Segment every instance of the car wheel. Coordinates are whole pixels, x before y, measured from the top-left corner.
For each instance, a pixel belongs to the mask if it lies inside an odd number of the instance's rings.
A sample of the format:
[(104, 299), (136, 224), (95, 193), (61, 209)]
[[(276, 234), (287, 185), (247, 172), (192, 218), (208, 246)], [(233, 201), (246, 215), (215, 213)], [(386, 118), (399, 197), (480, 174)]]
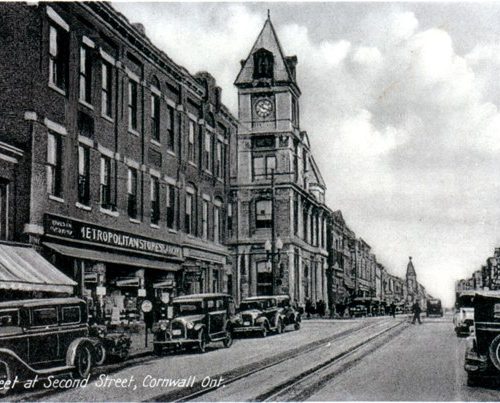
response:
[(233, 343), (233, 339), (232, 332), (228, 331), (227, 334), (227, 335), (223, 342), (224, 347), (227, 348), (231, 347), (231, 346)]
[(154, 344), (153, 351), (156, 356), (162, 356), (163, 354), (163, 349), (161, 345), (159, 344)]
[(261, 323), (260, 327), (261, 337), (263, 338), (267, 337), (267, 328), (265, 323)]
[(495, 367), (500, 371), (500, 335), (497, 335), (492, 341), (489, 348), (489, 352), (490, 358)]
[(300, 322), (295, 322), (294, 327), (295, 330), (299, 330), (301, 327), (301, 326)]
[(102, 343), (98, 343), (98, 344), (94, 346), (94, 361), (95, 365), (99, 366), (103, 364), (105, 361), (107, 357), (106, 356), (106, 350)]
[(118, 356), (119, 360), (122, 361), (122, 362), (127, 360), (129, 356), (129, 349), (127, 348), (122, 348), (119, 353)]
[(91, 370), (92, 364), (92, 355), (90, 349), (87, 345), (81, 345), (77, 347), (75, 359), (74, 364), (75, 367), (73, 371), (73, 377), (79, 379), (86, 378), (89, 374)]
[[(15, 379), (15, 375), (13, 369), (9, 364), (7, 361), (1, 360), (0, 361), (0, 381), (3, 386), (7, 383), (5, 382), (11, 382)], [(0, 395), (4, 396), (11, 392), (11, 388), (9, 387), (3, 387), (1, 388), (0, 389)]]
[(203, 329), (199, 331), (198, 338), (198, 349), (200, 353), (205, 353), (206, 351), (206, 342), (205, 333)]
[(475, 375), (468, 373), (467, 376), (467, 386), (472, 387), (478, 386), (480, 382), (479, 381), (479, 377), (476, 375)]

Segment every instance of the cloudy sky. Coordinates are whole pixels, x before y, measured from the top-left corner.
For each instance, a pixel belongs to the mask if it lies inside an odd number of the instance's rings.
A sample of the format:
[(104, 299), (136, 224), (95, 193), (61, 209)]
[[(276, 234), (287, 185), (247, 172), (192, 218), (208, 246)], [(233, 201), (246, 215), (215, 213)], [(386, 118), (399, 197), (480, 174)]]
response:
[(301, 98), (301, 125), (309, 134), (314, 155), (326, 181), (328, 204), (334, 209), (341, 209), (350, 227), (370, 244), (379, 261), (395, 274), (404, 275), (409, 255), (413, 256), (418, 278), (431, 293), (452, 305), (454, 281), (476, 271), (500, 244), (500, 79), (500, 3), (309, 3), (114, 3), (133, 22), (143, 22), (150, 40), (191, 72), (208, 69), (223, 88), (223, 101), (237, 115), (236, 89), (233, 85), (241, 59), (245, 59), (265, 20), (268, 9), (286, 55), (298, 55), (298, 80), (303, 94)]

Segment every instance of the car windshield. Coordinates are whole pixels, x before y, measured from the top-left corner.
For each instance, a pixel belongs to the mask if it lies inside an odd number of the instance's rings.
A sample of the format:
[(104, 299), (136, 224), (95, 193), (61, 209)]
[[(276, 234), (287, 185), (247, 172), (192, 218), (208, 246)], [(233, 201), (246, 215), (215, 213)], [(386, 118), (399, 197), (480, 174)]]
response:
[(260, 310), (264, 309), (266, 305), (266, 301), (260, 300), (256, 300), (258, 301), (242, 301), (240, 305), (240, 310), (248, 310), (255, 309)]
[(431, 300), (427, 302), (429, 303), (427, 304), (434, 306), (438, 306), (442, 303), (438, 300)]
[(472, 295), (462, 295), (458, 298), (457, 303), (457, 307), (473, 308), (474, 306), (473, 302), (474, 300), (474, 296)]
[(180, 316), (189, 315), (204, 314), (203, 307), (203, 301), (183, 301), (181, 302), (173, 302), (174, 314), (175, 317)]

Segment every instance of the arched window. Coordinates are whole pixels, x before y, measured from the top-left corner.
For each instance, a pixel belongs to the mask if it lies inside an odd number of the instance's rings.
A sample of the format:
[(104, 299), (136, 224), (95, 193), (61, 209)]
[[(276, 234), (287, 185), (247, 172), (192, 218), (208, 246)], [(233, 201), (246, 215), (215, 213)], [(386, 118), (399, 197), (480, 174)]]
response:
[(273, 78), (274, 57), (272, 53), (265, 49), (261, 48), (253, 54), (254, 62), (254, 67), (253, 78), (257, 79), (262, 78)]

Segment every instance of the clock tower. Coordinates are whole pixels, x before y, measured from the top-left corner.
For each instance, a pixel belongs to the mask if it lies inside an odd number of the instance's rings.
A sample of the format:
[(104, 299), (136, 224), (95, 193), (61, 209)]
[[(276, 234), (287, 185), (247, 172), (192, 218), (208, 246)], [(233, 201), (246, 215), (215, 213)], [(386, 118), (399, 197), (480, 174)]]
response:
[(301, 94), (296, 78), (297, 56), (285, 56), (269, 15), (247, 58), (241, 61), (241, 69), (235, 81), (239, 98), (238, 164), (237, 177), (232, 186), (232, 200), (234, 213), (237, 217), (237, 229), (233, 236), (235, 272), (237, 276), (238, 288), (237, 299), (259, 295), (287, 294), (299, 303), (304, 303), (306, 299), (327, 301), (327, 283), (325, 275), (326, 260), (326, 228), (328, 217), (328, 209), (324, 204), (325, 185), (311, 154), (307, 133), (299, 128), (299, 98)]

